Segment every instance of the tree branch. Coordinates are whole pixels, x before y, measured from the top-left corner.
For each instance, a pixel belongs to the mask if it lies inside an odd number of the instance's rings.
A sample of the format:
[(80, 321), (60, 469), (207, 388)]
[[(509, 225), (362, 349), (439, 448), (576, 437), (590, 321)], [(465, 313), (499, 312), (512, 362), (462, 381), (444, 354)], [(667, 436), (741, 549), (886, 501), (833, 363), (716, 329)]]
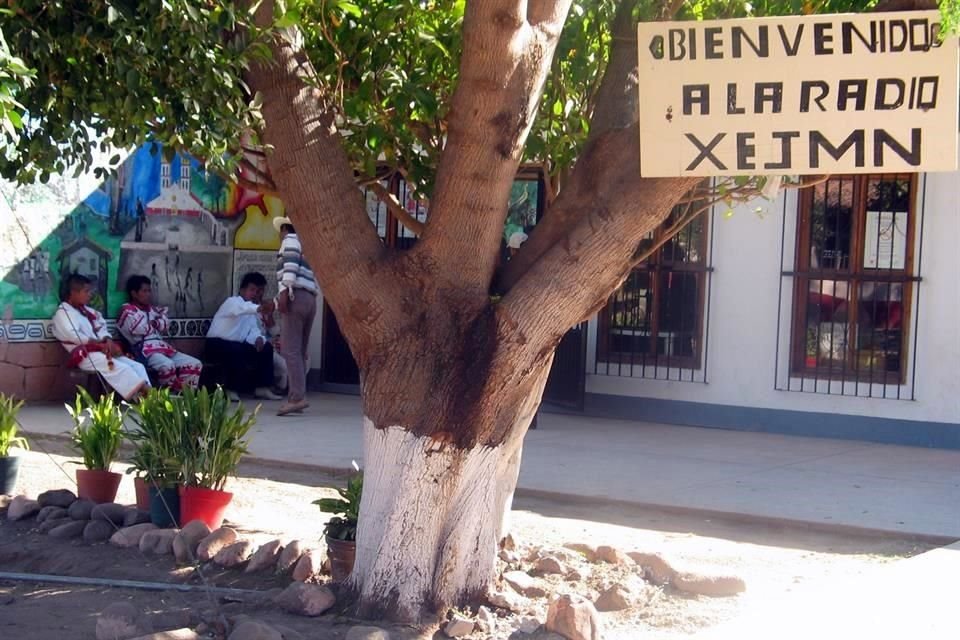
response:
[[(273, 62), (252, 68), (245, 76), (250, 88), (263, 94), (264, 141), (272, 150), (267, 159), (271, 174), (283, 196), (289, 215), (297, 227), (308, 259), (326, 298), (343, 322), (341, 329), (356, 354), (364, 350), (355, 348), (372, 340), (392, 310), (398, 284), (392, 280), (388, 271), (379, 268), (387, 260), (386, 251), (367, 216), (363, 202), (331, 113), (326, 109), (311, 64), (289, 39), (278, 39), (272, 46)], [(258, 25), (267, 26), (273, 19), (273, 2), (266, 0), (258, 8), (256, 17)]]
[(479, 305), (485, 304), (491, 280), (499, 259), (499, 248), (510, 192), (525, 141), (531, 127), (560, 32), (572, 0), (539, 0), (529, 3), (519, 0), (507, 3), (494, 0), (474, 0), (467, 5), (463, 29), (464, 39), (459, 82), (454, 94), (448, 122), (448, 140), (442, 154), (431, 204), (431, 220), (413, 251), (422, 254), (436, 267), (437, 287), (447, 287), (445, 281), (456, 278), (456, 286)]
[(394, 195), (378, 181), (374, 181), (367, 184), (368, 188), (375, 193), (397, 220), (406, 228), (417, 236), (421, 235), (426, 225), (409, 214), (409, 212), (399, 203)]

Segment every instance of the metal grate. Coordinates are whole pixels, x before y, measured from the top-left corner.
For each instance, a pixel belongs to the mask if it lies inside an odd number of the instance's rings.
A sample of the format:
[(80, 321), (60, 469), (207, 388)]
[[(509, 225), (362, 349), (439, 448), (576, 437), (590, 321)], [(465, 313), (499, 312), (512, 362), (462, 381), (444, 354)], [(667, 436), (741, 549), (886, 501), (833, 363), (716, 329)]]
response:
[[(917, 330), (919, 325), (926, 176), (919, 181), (915, 175), (836, 176), (800, 195), (795, 217), (789, 212), (784, 198), (774, 389), (781, 391), (886, 399), (916, 399)], [(791, 251), (787, 241), (789, 220), (795, 220), (796, 238)]]
[[(611, 297), (599, 316), (594, 374), (598, 375), (706, 383), (712, 271), (713, 213), (711, 208), (699, 216), (648, 260), (634, 269), (621, 287)], [(665, 229), (682, 211), (678, 208), (664, 224)]]

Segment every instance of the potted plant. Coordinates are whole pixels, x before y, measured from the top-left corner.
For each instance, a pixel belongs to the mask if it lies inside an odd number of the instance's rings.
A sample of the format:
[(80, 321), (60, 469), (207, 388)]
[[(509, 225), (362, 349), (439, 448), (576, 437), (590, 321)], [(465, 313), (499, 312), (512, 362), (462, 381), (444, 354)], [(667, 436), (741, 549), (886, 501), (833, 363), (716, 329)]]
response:
[(181, 493), (181, 522), (186, 523), (198, 519), (204, 521), (212, 530), (221, 526), (225, 510), (232, 499), (233, 494), (224, 490), (228, 478), (234, 475), (242, 457), (248, 452), (247, 434), (256, 421), (260, 406), (248, 413), (240, 403), (231, 403), (221, 386), (212, 393), (205, 389), (184, 389), (180, 397), (172, 399), (178, 418), (182, 416), (179, 447), (183, 485)]
[(352, 571), (355, 558), (357, 529), (363, 484), (363, 473), (359, 472), (348, 480), (346, 487), (337, 489), (340, 498), (330, 498), (320, 499), (313, 502), (322, 512), (334, 514), (324, 527), (324, 532), (328, 548), (332, 576), (335, 582), (344, 582)]
[(114, 502), (122, 475), (110, 471), (110, 465), (116, 458), (123, 439), (123, 423), (126, 413), (115, 400), (113, 394), (104, 394), (96, 401), (83, 387), (79, 387), (74, 404), (64, 405), (75, 423), (71, 438), (74, 449), (82, 456), (85, 469), (76, 471), (78, 496), (99, 503)]
[(0, 494), (13, 494), (18, 476), (20, 457), (10, 455), (10, 447), (18, 447), (25, 450), (29, 448), (26, 439), (18, 435), (18, 430), (17, 414), (24, 403), (0, 392)]
[(150, 512), (153, 524), (162, 527), (176, 526), (180, 510), (178, 486), (180, 481), (180, 466), (179, 453), (182, 436), (182, 427), (185, 417), (168, 390), (153, 388), (130, 411), (132, 427), (127, 434), (135, 449), (128, 472), (136, 473), (135, 484), (138, 492), (137, 499), (139, 509)]

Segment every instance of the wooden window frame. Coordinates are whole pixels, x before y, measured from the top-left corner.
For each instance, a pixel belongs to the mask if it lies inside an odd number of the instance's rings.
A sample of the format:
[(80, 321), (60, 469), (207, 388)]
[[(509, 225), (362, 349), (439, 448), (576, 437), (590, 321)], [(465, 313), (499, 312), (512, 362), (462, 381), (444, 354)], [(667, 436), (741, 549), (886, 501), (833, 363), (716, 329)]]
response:
[[(709, 262), (710, 209), (705, 209), (691, 224), (702, 222), (703, 228), (698, 249), (702, 258), (697, 262), (676, 262), (666, 259), (672, 245), (669, 241), (646, 260), (633, 268), (624, 283), (610, 297), (598, 315), (597, 362), (615, 366), (620, 365), (633, 367), (701, 369), (703, 362), (705, 315), (708, 276), (711, 269)], [(694, 274), (698, 282), (695, 319), (691, 333), (695, 341), (692, 356), (658, 355), (656, 347), (660, 338), (661, 306), (664, 302), (662, 276), (669, 273)], [(611, 324), (611, 305), (618, 304), (617, 295), (634, 278), (644, 272), (648, 274), (651, 297), (651, 308), (647, 310), (650, 334), (647, 338), (647, 347), (645, 351), (617, 351), (610, 346), (611, 330), (616, 329)], [(653, 231), (649, 239), (653, 242), (660, 241), (671, 222), (670, 218)], [(686, 231), (688, 227), (678, 233), (678, 237)]]
[[(918, 174), (912, 173), (838, 175), (831, 176), (829, 180), (853, 180), (852, 220), (849, 253), (850, 264), (844, 269), (811, 268), (811, 218), (816, 187), (801, 190), (799, 197), (797, 223), (791, 341), (791, 374), (800, 378), (880, 384), (906, 384), (910, 339), (910, 325), (914, 287), (914, 253), (916, 242), (916, 220), (918, 213)], [(861, 370), (858, 361), (856, 340), (859, 327), (861, 286), (869, 281), (902, 285), (900, 365), (898, 372)], [(864, 252), (866, 241), (866, 232), (868, 185), (872, 179), (909, 181), (906, 240), (903, 269), (868, 268), (864, 266)], [(846, 346), (843, 364), (840, 371), (828, 361), (827, 365), (817, 364), (812, 367), (807, 364), (806, 344), (807, 314), (811, 281), (846, 282), (848, 287)]]

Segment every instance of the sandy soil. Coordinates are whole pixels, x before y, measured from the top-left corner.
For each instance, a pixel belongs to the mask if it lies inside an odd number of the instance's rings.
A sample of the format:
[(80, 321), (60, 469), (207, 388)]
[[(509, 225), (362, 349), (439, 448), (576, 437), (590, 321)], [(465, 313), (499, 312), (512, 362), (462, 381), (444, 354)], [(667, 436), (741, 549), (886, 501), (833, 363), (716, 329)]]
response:
[[(609, 505), (564, 504), (543, 499), (518, 499), (514, 506), (512, 529), (523, 557), (533, 547), (559, 547), (568, 542), (614, 545), (624, 551), (660, 552), (680, 569), (727, 573), (745, 578), (748, 592), (732, 598), (696, 597), (643, 584), (636, 569), (591, 564), (589, 577), (579, 583), (551, 577), (551, 587), (592, 597), (617, 582), (634, 588), (639, 605), (622, 612), (602, 614), (608, 640), (690, 638), (698, 631), (762, 606), (766, 599), (789, 593), (798, 583), (861, 572), (871, 567), (926, 551), (930, 546), (905, 540), (792, 530)], [(299, 631), (306, 638), (342, 638), (355, 621), (330, 615), (313, 621), (286, 615), (252, 597), (237, 603), (205, 592), (149, 591), (0, 580), (0, 637), (21, 640), (79, 640), (93, 637), (97, 613), (112, 601), (124, 599), (160, 617), (157, 627), (194, 623), (218, 610), (228, 616), (240, 612)], [(195, 570), (175, 567), (172, 559), (147, 557), (136, 551), (55, 541), (34, 531), (32, 524), (0, 521), (0, 571), (212, 585), (262, 591), (287, 585), (289, 579), (263, 574), (252, 575), (207, 567), (201, 577)], [(310, 502), (331, 493), (338, 479), (307, 470), (277, 465), (246, 464), (230, 488), (236, 496), (226, 517), (244, 536), (258, 542), (299, 539), (309, 546), (320, 546), (319, 533), (325, 518)], [(73, 470), (61, 440), (37, 440), (23, 463), (18, 491), (33, 496), (50, 488), (73, 487)], [(117, 502), (133, 503), (132, 480), (124, 479)], [(504, 621), (496, 635), (474, 634), (473, 638), (510, 637), (510, 622)], [(529, 612), (544, 620), (547, 602), (534, 600)], [(413, 629), (393, 628), (392, 633), (399, 639), (418, 637)], [(549, 636), (542, 634), (512, 636), (532, 639)], [(520, 568), (528, 569), (531, 563), (520, 561)]]

